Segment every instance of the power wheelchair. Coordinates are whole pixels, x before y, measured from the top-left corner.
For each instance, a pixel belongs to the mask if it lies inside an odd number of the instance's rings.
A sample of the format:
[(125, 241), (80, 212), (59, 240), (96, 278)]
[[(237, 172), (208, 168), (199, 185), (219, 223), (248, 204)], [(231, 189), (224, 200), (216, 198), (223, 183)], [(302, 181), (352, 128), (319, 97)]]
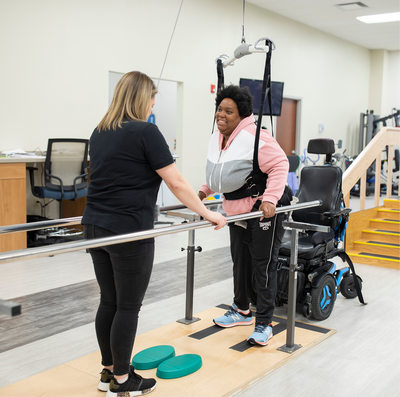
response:
[[(296, 194), (299, 203), (317, 200), (322, 200), (322, 206), (302, 209), (292, 212), (290, 221), (309, 224), (329, 226), (331, 230), (326, 233), (301, 230), (298, 235), (297, 284), (296, 308), (307, 318), (312, 317), (317, 320), (326, 320), (332, 312), (338, 292), (348, 299), (352, 299), (358, 296), (360, 302), (364, 303), (361, 291), (363, 281), (356, 274), (352, 263), (341, 244), (344, 240), (349, 214), (352, 209), (345, 208), (342, 191), (342, 169), (332, 164), (332, 155), (335, 151), (334, 141), (330, 139), (311, 139), (308, 145), (308, 153), (326, 155), (325, 164), (321, 166), (317, 165), (307, 166), (301, 170), (299, 188)], [(277, 278), (278, 287), (275, 306), (279, 307), (288, 303), (288, 290), (289, 270), (291, 251), (291, 230), (287, 228), (279, 252)], [(338, 270), (335, 263), (330, 260), (337, 256), (341, 258), (343, 262), (347, 262), (348, 266)]]

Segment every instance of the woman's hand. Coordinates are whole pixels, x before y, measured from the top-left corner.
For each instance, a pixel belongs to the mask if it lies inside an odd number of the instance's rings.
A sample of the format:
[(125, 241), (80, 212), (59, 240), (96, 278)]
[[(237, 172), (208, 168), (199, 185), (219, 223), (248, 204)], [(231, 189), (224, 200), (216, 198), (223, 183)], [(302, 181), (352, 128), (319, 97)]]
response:
[(198, 196), (201, 201), (202, 201), (206, 198), (206, 194), (202, 191), (199, 191)]
[(204, 218), (216, 226), (214, 229), (215, 230), (219, 230), (223, 228), (226, 224), (226, 219), (221, 213), (208, 210), (207, 209), (208, 212), (206, 217)]
[(263, 220), (265, 218), (272, 218), (275, 214), (276, 209), (276, 205), (266, 201), (264, 203), (263, 201), (259, 208), (259, 211), (263, 211), (263, 216), (259, 219)]

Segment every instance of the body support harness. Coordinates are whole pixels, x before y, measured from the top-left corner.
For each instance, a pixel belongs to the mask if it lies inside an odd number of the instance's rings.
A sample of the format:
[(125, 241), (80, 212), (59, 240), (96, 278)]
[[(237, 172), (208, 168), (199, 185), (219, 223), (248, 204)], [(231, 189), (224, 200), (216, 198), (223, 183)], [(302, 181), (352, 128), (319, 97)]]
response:
[[(253, 162), (253, 170), (246, 179), (245, 183), (242, 187), (235, 191), (227, 193), (223, 193), (226, 200), (236, 200), (248, 197), (258, 197), (264, 193), (266, 186), (268, 175), (259, 169), (258, 154), (260, 134), (261, 125), (265, 99), (268, 94), (268, 101), (271, 120), (271, 130), (272, 128), (272, 107), (271, 84), (271, 59), (272, 51), (275, 47), (274, 43), (268, 39), (266, 39), (266, 45), (268, 45), (269, 49), (266, 55), (266, 59), (263, 82), (260, 106), (254, 145)], [(218, 91), (224, 86), (224, 79), (223, 68), (221, 59), (218, 59), (217, 64), (218, 86)]]

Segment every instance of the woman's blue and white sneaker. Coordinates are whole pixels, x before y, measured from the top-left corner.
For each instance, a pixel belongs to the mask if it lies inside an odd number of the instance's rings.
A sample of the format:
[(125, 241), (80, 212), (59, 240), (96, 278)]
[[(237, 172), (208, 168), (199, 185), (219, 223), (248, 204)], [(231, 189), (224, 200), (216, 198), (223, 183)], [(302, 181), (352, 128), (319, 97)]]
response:
[(266, 346), (273, 335), (272, 328), (270, 325), (266, 325), (262, 323), (256, 323), (256, 325), (253, 334), (246, 340), (251, 344), (258, 344), (264, 346)]
[(231, 327), (241, 325), (249, 325), (253, 324), (253, 318), (252, 314), (250, 310), (246, 314), (238, 311), (238, 307), (233, 303), (231, 309), (221, 316), (213, 319), (213, 322), (217, 325), (221, 327)]

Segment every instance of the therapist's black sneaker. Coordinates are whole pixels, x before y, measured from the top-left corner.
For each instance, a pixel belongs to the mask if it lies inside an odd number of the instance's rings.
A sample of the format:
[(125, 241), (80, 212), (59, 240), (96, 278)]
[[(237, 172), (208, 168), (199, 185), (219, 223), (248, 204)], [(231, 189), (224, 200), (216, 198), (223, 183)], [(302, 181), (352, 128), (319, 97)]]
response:
[(104, 368), (100, 374), (101, 376), (98, 386), (98, 390), (105, 392), (107, 392), (109, 389), (110, 382), (113, 378), (113, 373), (109, 370)]
[(121, 384), (114, 378), (111, 380), (109, 389), (107, 393), (106, 397), (128, 397), (139, 396), (147, 394), (153, 391), (156, 386), (156, 380), (151, 378), (147, 379), (143, 378), (139, 375), (134, 372), (134, 367), (130, 365), (130, 368), (128, 380)]

